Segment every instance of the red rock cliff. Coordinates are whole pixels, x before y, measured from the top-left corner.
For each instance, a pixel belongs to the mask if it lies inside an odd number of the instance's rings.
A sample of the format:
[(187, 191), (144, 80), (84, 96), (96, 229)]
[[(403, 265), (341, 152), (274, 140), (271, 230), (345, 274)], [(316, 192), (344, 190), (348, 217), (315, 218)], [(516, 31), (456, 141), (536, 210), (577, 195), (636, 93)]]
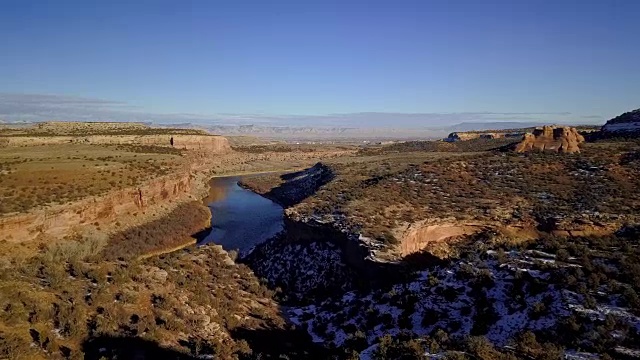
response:
[(177, 202), (189, 198), (191, 189), (194, 185), (191, 174), (187, 173), (183, 175), (170, 175), (151, 180), (139, 187), (122, 189), (113, 191), (103, 196), (88, 198), (69, 204), (55, 205), (47, 208), (34, 210), (27, 213), (0, 218), (0, 240), (6, 240), (12, 242), (19, 242), (31, 240), (42, 235), (52, 236), (58, 238), (71, 234), (76, 227), (91, 225), (97, 222), (99, 226), (105, 230), (114, 226), (116, 221), (120, 222), (124, 225), (137, 222), (135, 218), (141, 216), (143, 212), (155, 207), (154, 212), (161, 209), (157, 207), (169, 202)]

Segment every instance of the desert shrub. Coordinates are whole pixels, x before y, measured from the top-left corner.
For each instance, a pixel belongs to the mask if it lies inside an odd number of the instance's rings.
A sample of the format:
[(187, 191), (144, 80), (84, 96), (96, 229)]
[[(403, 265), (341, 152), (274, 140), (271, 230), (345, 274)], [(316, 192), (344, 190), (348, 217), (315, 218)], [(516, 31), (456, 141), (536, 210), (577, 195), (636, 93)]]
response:
[(210, 217), (210, 213), (208, 209), (198, 202), (191, 202), (180, 205), (173, 210), (170, 215), (172, 221), (167, 221), (164, 219), (160, 219), (132, 228), (122, 231), (112, 236), (104, 249), (103, 254), (107, 259), (130, 259), (150, 252), (172, 247), (184, 241), (200, 230), (207, 224)]
[(378, 347), (374, 354), (374, 359), (379, 360), (416, 360), (427, 359), (425, 353), (426, 349), (421, 341), (416, 339), (412, 339), (410, 334), (401, 334), (398, 336), (392, 336), (387, 334), (380, 338), (379, 337)]
[(30, 359), (34, 356), (34, 351), (30, 345), (32, 341), (27, 334), (23, 335), (14, 333), (0, 333), (0, 357), (8, 359)]
[(483, 360), (516, 360), (516, 357), (510, 354), (504, 354), (497, 350), (495, 348), (491, 342), (484, 337), (470, 337), (466, 342), (465, 346), (468, 352), (468, 353), (472, 355), (474, 359)]
[(76, 239), (59, 242), (49, 246), (43, 255), (44, 261), (57, 262), (66, 262), (74, 260), (83, 260), (99, 254), (107, 244), (107, 236), (101, 233), (90, 233), (76, 237)]
[(564, 350), (561, 348), (555, 345), (547, 343), (540, 344), (537, 340), (535, 335), (531, 332), (523, 332), (518, 338), (516, 342), (516, 349), (518, 353), (529, 358), (532, 358), (544, 360), (551, 360), (564, 358)]

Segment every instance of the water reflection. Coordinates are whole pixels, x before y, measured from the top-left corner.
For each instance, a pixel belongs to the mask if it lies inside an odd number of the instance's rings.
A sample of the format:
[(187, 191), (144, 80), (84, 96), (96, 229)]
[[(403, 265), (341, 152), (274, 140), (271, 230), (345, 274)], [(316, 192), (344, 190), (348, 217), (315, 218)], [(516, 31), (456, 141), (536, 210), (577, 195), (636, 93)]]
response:
[(239, 250), (242, 254), (257, 244), (266, 240), (281, 231), (283, 227), (283, 208), (275, 203), (237, 185), (239, 177), (225, 177), (211, 179), (209, 194), (205, 200), (212, 212), (212, 231), (201, 243), (211, 242), (222, 245), (226, 250)]
[(224, 200), (230, 187), (221, 183), (220, 178), (212, 178), (209, 183), (209, 189), (208, 194), (203, 200), (204, 203), (208, 205), (214, 202)]

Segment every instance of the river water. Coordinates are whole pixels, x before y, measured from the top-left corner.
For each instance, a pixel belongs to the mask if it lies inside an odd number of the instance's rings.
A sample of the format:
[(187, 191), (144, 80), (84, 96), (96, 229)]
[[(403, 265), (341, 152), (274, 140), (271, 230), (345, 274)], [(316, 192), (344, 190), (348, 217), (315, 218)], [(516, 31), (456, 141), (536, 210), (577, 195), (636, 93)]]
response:
[(212, 231), (199, 243), (202, 244), (211, 242), (222, 245), (225, 250), (238, 250), (240, 254), (244, 254), (254, 246), (274, 236), (283, 229), (283, 207), (253, 192), (238, 186), (239, 177), (219, 177), (210, 180), (209, 195), (204, 200), (212, 212)]

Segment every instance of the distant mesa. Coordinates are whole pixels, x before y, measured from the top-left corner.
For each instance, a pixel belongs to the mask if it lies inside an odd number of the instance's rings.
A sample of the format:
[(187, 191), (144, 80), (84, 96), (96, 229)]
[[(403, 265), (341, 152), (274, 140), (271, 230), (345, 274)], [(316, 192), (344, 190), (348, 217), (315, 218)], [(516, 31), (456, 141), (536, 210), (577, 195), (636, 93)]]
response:
[(97, 131), (120, 130), (124, 129), (129, 130), (137, 130), (148, 129), (150, 128), (149, 124), (138, 122), (93, 122), (71, 121), (48, 121), (46, 122), (41, 122), (36, 124), (35, 127), (40, 130), (56, 132), (61, 132), (65, 131), (69, 132), (88, 131)]
[(566, 153), (580, 153), (579, 144), (585, 142), (585, 138), (580, 134), (576, 128), (569, 127), (544, 126), (541, 128), (537, 128), (531, 133), (526, 133), (521, 142), (516, 145), (515, 151), (520, 153), (534, 151), (550, 151)]
[(640, 109), (637, 109), (618, 116), (610, 120), (602, 127), (602, 131), (611, 133), (614, 132), (636, 133), (640, 134)]
[(464, 141), (476, 139), (480, 138), (481, 139), (513, 138), (517, 138), (523, 136), (525, 132), (516, 130), (498, 131), (477, 131), (457, 132), (453, 132), (449, 134), (447, 138), (443, 139), (444, 141), (449, 142)]

